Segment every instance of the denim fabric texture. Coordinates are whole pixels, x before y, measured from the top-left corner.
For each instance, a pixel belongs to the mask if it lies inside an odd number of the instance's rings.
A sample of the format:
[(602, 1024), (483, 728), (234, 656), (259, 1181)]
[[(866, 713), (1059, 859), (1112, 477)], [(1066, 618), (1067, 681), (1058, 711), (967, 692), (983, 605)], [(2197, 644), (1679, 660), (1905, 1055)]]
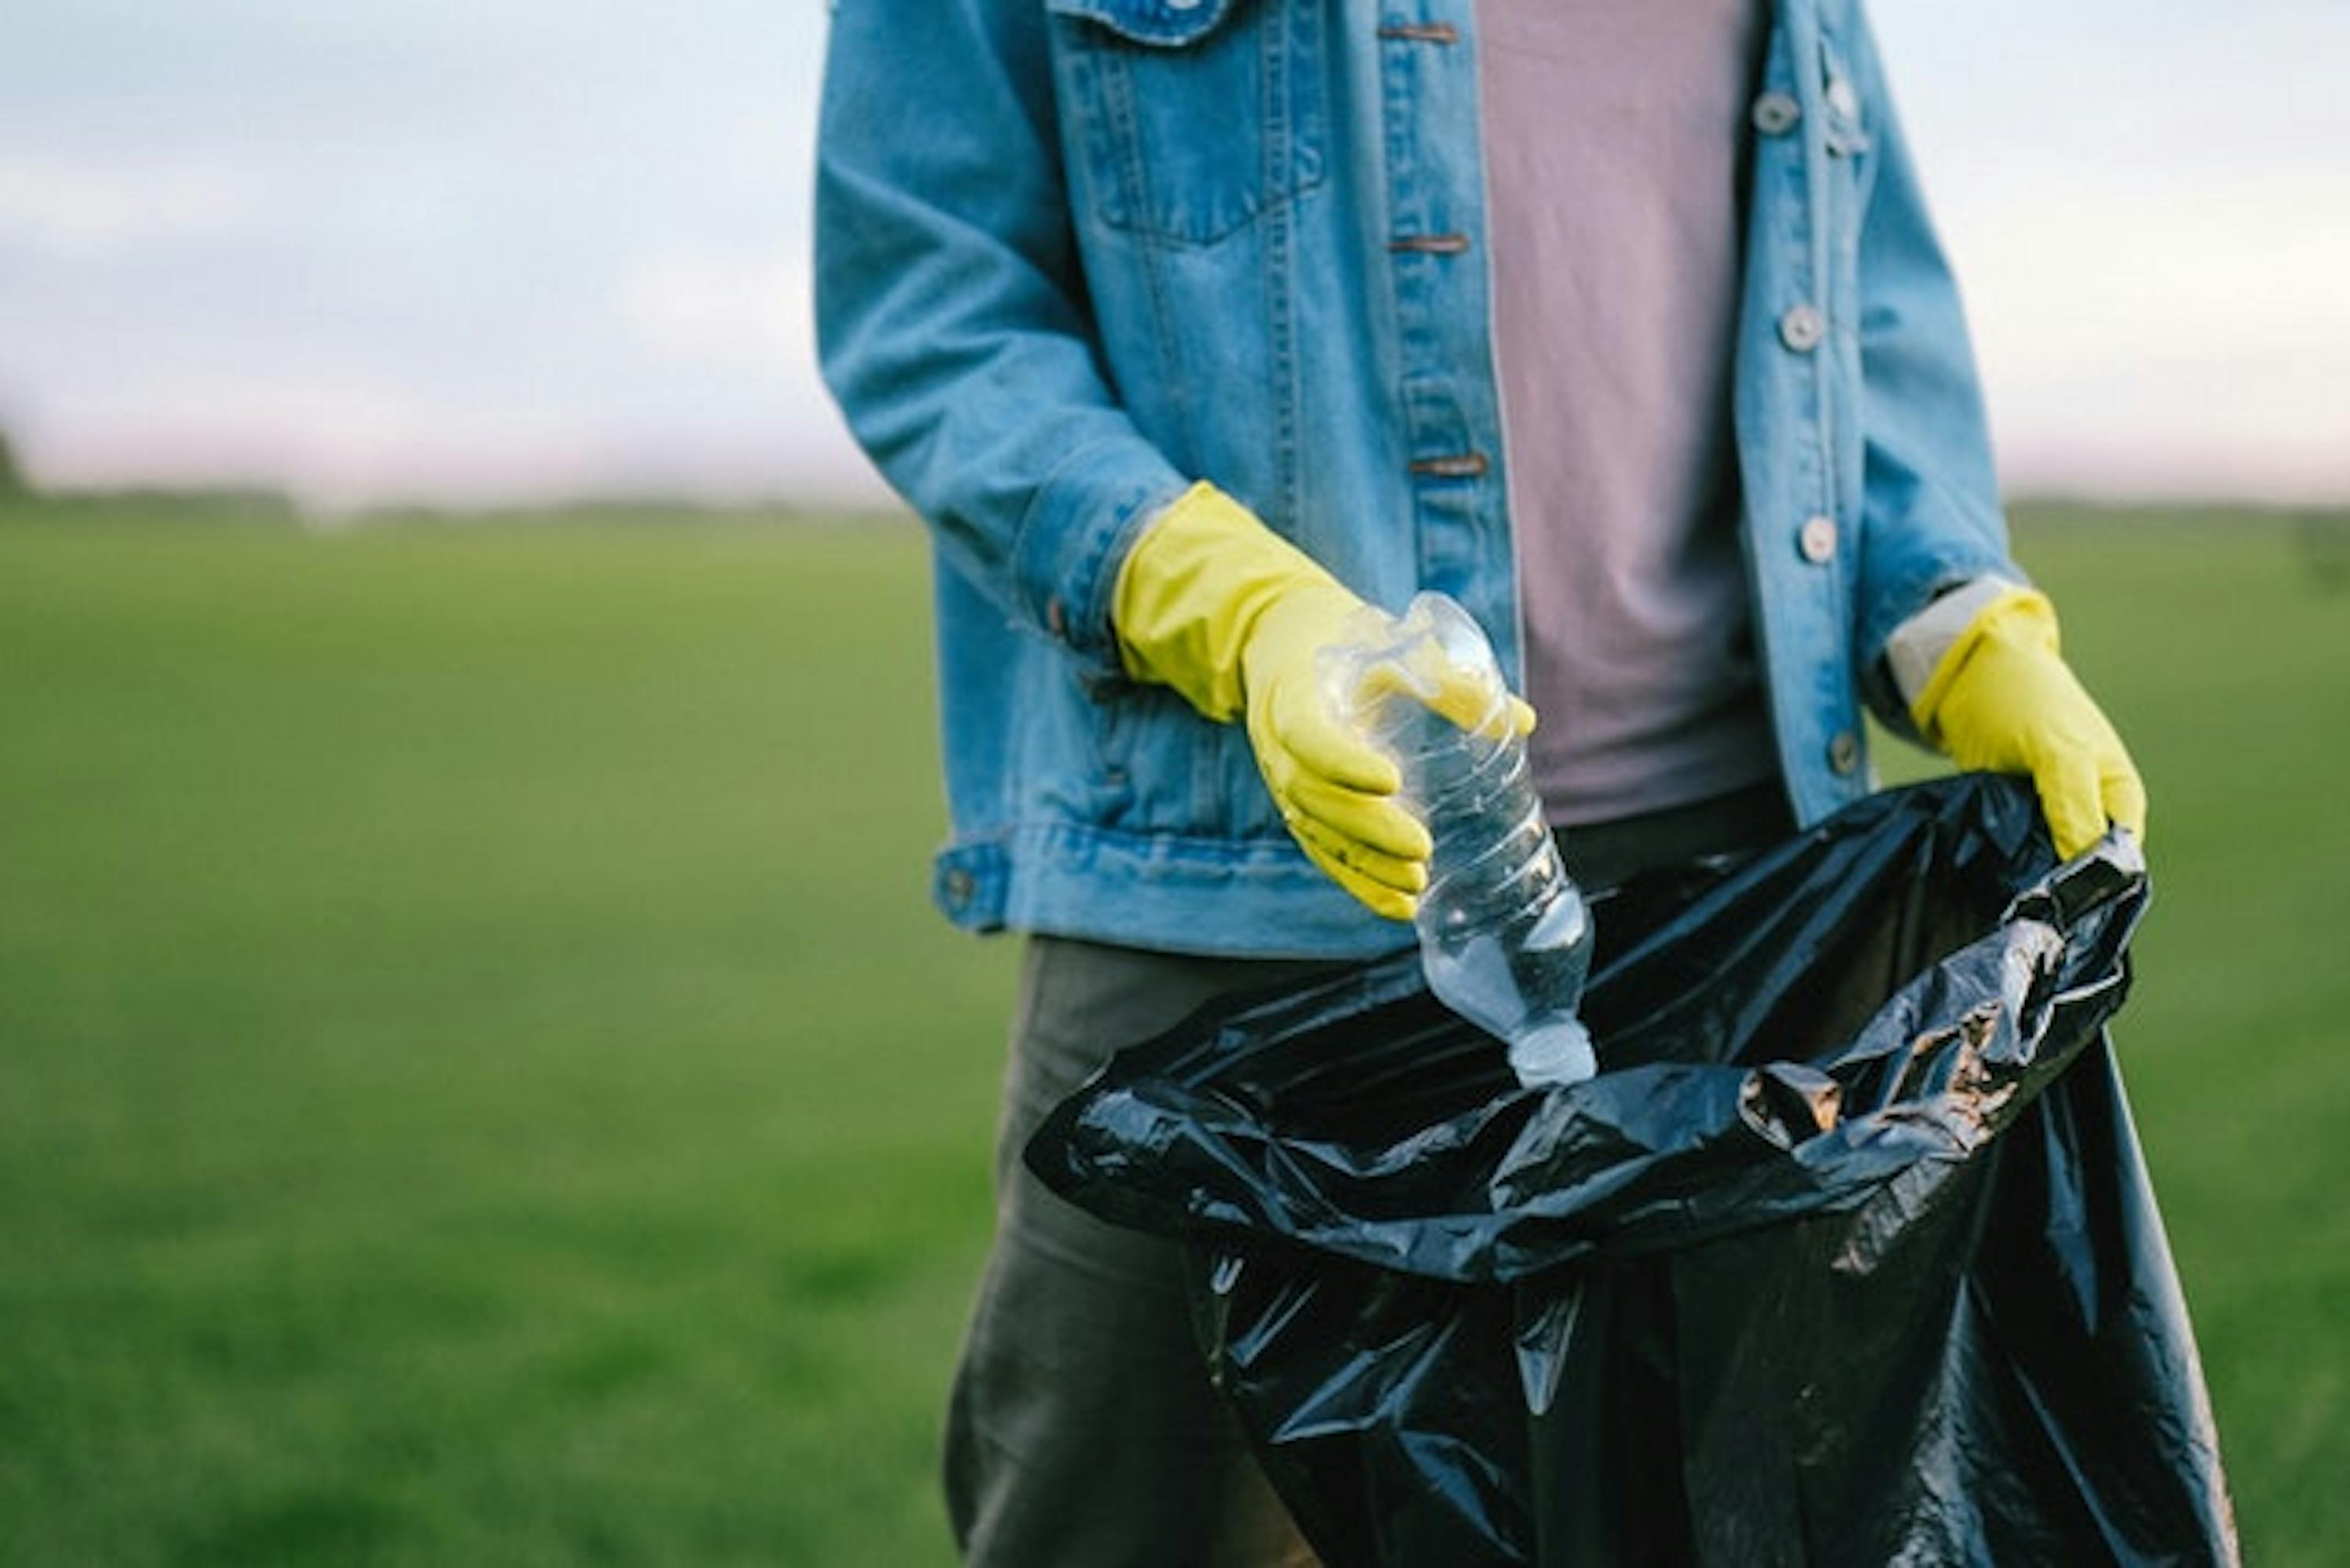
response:
[[(936, 899), (955, 921), (1194, 953), (1367, 957), (1411, 940), (1327, 883), (1293, 846), (1257, 775), (1245, 735), (1121, 674), (1108, 607), (1118, 568), (1137, 533), (1195, 477), (1219, 483), (1366, 597), (1396, 608), (1420, 587), (1448, 592), (1477, 616), (1518, 680), (1521, 604), (1492, 339), (1471, 0), (837, 0), (818, 150), (816, 286), (824, 372), (859, 441), (933, 531), (942, 732), (952, 838), (937, 861)], [(1987, 575), (2023, 580), (2008, 552), (1969, 337), (1865, 18), (1854, 0), (1778, 0), (1755, 101), (1732, 414), (1743, 500), (1742, 540), (1778, 757), (1796, 818), (1813, 822), (1870, 788), (1861, 705), (1907, 727), (1882, 659), (1889, 633), (1943, 590)]]

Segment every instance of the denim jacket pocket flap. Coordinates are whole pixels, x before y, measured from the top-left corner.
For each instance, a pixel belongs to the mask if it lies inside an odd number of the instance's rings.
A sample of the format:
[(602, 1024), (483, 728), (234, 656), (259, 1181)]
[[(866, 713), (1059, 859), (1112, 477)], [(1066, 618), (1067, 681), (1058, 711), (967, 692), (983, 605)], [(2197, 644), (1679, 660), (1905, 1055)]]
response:
[(1820, 41), (1821, 67), (1821, 91), (1824, 131), (1830, 152), (1842, 156), (1856, 155), (1869, 151), (1873, 142), (1864, 120), (1864, 106), (1854, 74), (1833, 42), (1824, 35)]
[(1214, 31), (1238, 5), (1242, 0), (1045, 0), (1048, 11), (1093, 22), (1130, 41), (1157, 47), (1176, 48), (1196, 44)]

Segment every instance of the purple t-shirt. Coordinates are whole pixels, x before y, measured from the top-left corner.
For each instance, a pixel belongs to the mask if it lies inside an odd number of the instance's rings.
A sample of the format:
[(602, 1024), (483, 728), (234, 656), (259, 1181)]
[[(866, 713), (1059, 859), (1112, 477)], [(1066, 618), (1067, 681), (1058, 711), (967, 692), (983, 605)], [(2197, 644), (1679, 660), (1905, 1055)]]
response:
[(1495, 324), (1511, 514), (1518, 546), (1528, 695), (1542, 718), (1532, 742), (1537, 781), (1555, 823), (1593, 823), (1687, 804), (1770, 777), (1777, 764), (1752, 649), (1746, 578), (1740, 557), (1730, 387), (1741, 265), (1746, 127), (1767, 16), (1760, 0), (1476, 0)]

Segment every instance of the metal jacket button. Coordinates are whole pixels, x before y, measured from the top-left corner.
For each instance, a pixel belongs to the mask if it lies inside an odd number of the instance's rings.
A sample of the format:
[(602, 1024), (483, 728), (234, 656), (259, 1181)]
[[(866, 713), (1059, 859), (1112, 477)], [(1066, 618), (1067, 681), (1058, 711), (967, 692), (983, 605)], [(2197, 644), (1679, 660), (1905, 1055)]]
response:
[(1861, 759), (1861, 745), (1858, 738), (1852, 731), (1842, 731), (1834, 736), (1828, 749), (1828, 760), (1833, 771), (1840, 776), (1849, 776), (1858, 768)]
[(1762, 94), (1752, 105), (1752, 117), (1753, 126), (1765, 135), (1776, 136), (1783, 134), (1793, 129), (1800, 119), (1801, 109), (1796, 99), (1789, 94), (1773, 91)]
[(1780, 335), (1787, 348), (1798, 352), (1808, 352), (1818, 347), (1825, 334), (1825, 321), (1820, 311), (1809, 304), (1801, 304), (1788, 310), (1781, 318), (1779, 325)]
[(1825, 565), (1835, 557), (1837, 545), (1837, 526), (1833, 518), (1820, 514), (1808, 518), (1798, 531), (1798, 548), (1803, 558), (1813, 565)]

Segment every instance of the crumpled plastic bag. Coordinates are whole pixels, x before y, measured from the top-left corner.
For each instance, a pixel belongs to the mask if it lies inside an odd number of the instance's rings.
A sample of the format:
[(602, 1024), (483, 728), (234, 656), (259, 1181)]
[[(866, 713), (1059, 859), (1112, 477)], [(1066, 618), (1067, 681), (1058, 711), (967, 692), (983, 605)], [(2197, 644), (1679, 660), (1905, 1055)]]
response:
[(1025, 1154), (1053, 1189), (1103, 1218), (1187, 1241), (1203, 1351), (1273, 1481), (1327, 1568), (1599, 1564), (2189, 1563), (2237, 1562), (2234, 1529), (2196, 1348), (2105, 1029), (2128, 992), (2127, 941), (2148, 898), (2144, 861), (2122, 835), (2059, 867), (2026, 784), (1973, 774), (1875, 795), (1732, 870), (1702, 865), (1638, 878), (1596, 903), (1602, 944), (1583, 1012), (1601, 1044), (1602, 1074), (1563, 1089), (1522, 1090), (1496, 1043), (1433, 1002), (1412, 952), (1210, 1010), (1118, 1057), (1047, 1119)]

